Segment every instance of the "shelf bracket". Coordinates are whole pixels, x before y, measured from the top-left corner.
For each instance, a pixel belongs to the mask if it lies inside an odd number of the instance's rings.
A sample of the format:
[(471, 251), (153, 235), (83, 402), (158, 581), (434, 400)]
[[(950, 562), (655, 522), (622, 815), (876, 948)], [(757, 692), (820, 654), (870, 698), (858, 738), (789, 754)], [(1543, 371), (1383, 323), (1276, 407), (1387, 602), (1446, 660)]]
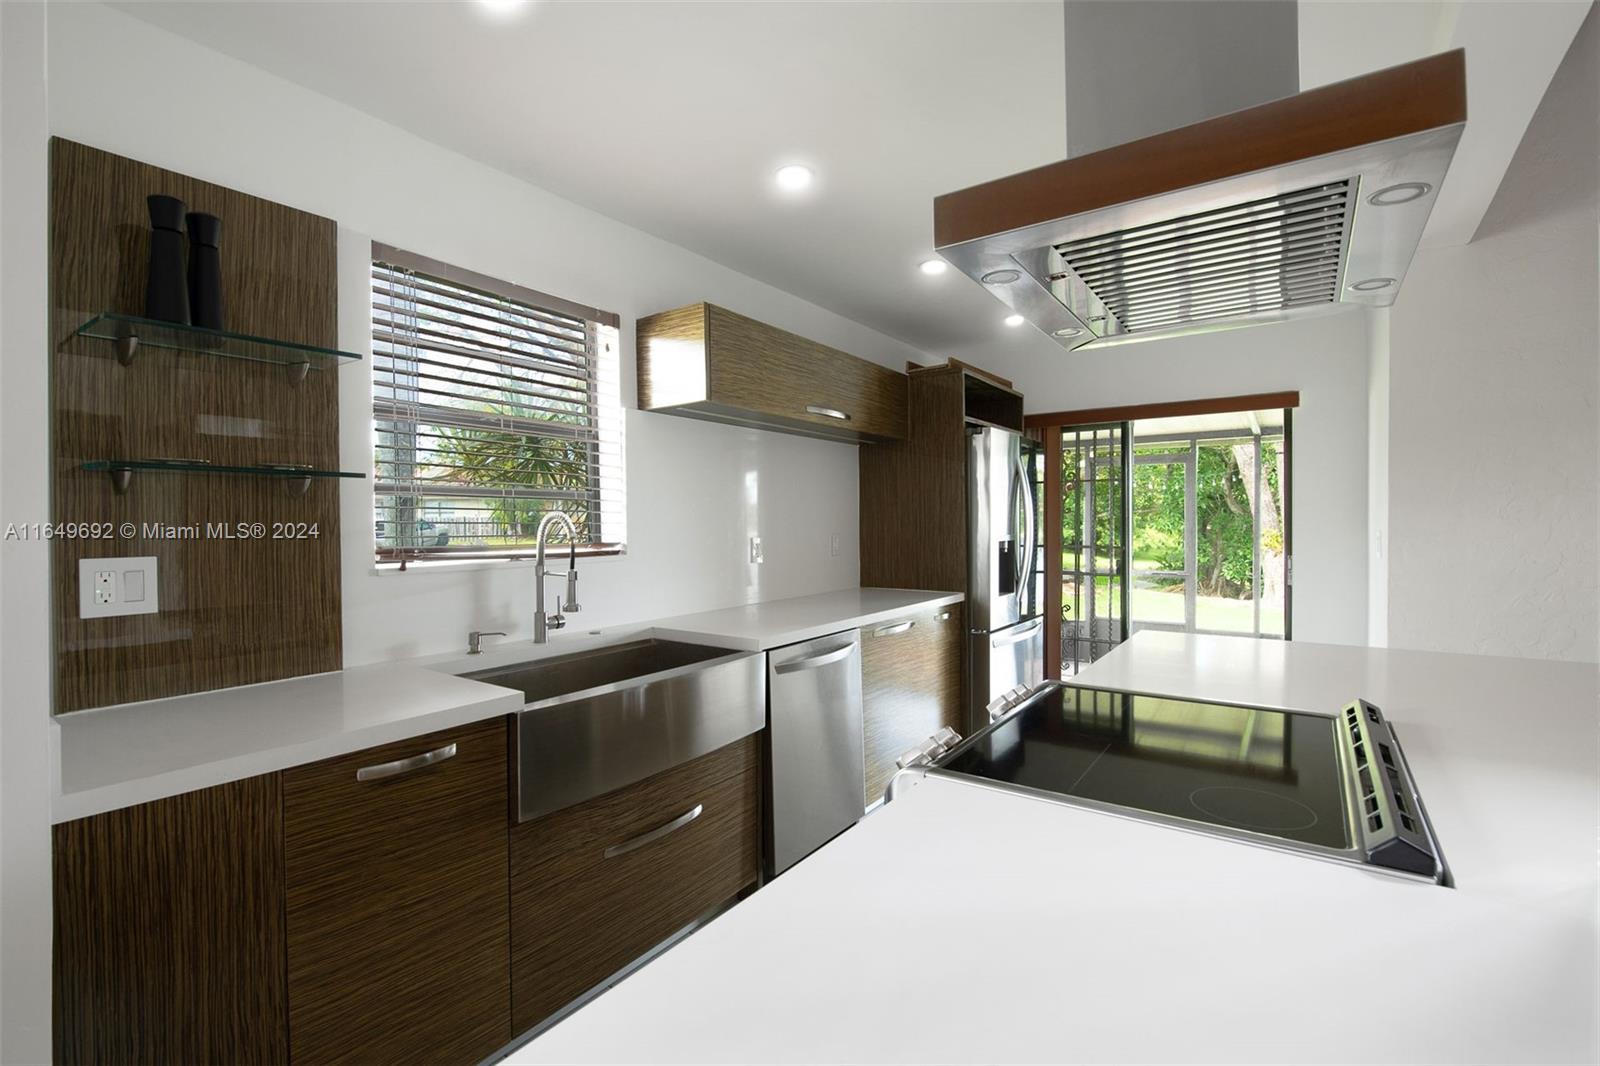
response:
[(306, 495), (309, 489), (312, 479), (309, 477), (296, 477), (287, 479), (286, 486), (289, 493), (292, 497), (300, 497)]
[(299, 385), (307, 378), (310, 368), (309, 360), (285, 364), (292, 385)]
[(130, 469), (110, 469), (108, 472), (115, 495), (125, 495), (130, 486), (134, 471)]
[(128, 367), (134, 362), (139, 346), (139, 338), (134, 334), (119, 335), (114, 342), (117, 361), (124, 367)]

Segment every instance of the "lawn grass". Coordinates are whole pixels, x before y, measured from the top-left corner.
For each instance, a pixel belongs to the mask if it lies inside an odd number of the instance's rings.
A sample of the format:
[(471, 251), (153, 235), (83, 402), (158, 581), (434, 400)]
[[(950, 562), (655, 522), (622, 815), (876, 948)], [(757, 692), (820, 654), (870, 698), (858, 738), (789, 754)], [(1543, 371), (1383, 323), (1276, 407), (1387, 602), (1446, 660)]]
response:
[[(1196, 600), (1196, 625), (1199, 630), (1219, 632), (1254, 633), (1254, 607), (1252, 601), (1212, 596), (1198, 596)], [(1184, 622), (1184, 597), (1181, 590), (1175, 591), (1135, 587), (1132, 593), (1132, 615), (1134, 622), (1149, 622), (1182, 626)], [(1261, 613), (1262, 633), (1270, 635), (1283, 633), (1283, 613), (1281, 608), (1263, 605)], [(1104, 604), (1111, 595), (1110, 578), (1097, 578), (1096, 583), (1097, 606)], [(1063, 602), (1070, 606), (1072, 601), (1070, 584), (1063, 582)], [(1117, 617), (1117, 605), (1113, 599), (1110, 611), (1101, 610), (1096, 613)]]

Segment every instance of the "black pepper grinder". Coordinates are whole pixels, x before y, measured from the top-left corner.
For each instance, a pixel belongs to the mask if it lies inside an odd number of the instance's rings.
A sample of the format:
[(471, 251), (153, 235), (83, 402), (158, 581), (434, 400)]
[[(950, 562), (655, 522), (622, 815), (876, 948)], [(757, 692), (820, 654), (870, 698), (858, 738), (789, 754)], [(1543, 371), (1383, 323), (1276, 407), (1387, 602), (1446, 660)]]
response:
[(191, 212), (186, 217), (190, 246), (188, 268), (189, 301), (193, 324), (208, 329), (223, 330), (223, 306), (219, 248), (220, 232), (220, 219), (215, 215)]
[(185, 278), (185, 267), (183, 229), (185, 206), (178, 198), (162, 195), (147, 196), (147, 206), (152, 227), (145, 304), (145, 318), (186, 324), (190, 322), (189, 293)]

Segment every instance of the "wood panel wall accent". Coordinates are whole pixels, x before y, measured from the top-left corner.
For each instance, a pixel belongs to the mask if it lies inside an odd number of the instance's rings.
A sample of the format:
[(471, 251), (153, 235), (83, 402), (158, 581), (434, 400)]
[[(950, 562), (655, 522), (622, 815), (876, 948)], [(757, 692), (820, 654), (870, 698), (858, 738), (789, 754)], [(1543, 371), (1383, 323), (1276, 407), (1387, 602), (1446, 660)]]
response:
[(859, 457), (860, 579), (862, 586), (956, 591), (965, 590), (967, 580), (965, 374), (959, 365), (922, 369), (908, 376), (909, 439), (862, 448)]
[[(965, 649), (962, 603), (920, 611), (892, 622), (862, 629), (864, 801), (869, 805), (882, 799), (899, 757), (944, 726), (960, 732), (965, 729), (962, 665)], [(885, 632), (901, 621), (913, 621), (912, 629), (900, 632)]]
[(54, 1059), (60, 1063), (188, 1064), (197, 1063), (282, 1063), (288, 1060), (285, 997), (280, 779), (273, 773), (54, 826)]
[(1379, 141), (1466, 121), (1465, 53), (1458, 49), (1207, 120), (937, 197), (934, 203), (934, 245), (940, 248), (1045, 222)]
[[(281, 366), (143, 348), (131, 367), (119, 366), (109, 342), (72, 337), (73, 330), (98, 312), (142, 313), (149, 233), (145, 196), (163, 192), (222, 219), (221, 253), (226, 321), (230, 330), (329, 347), (336, 343), (336, 226), (334, 221), (59, 138), (51, 145), (52, 521), (133, 523), (139, 534), (91, 541), (56, 538), (52, 550), (56, 713), (339, 669), (342, 662), (338, 485), (317, 479), (303, 497), (293, 498), (278, 479), (228, 475), (137, 474), (126, 496), (114, 495), (108, 476), (79, 469), (86, 459), (201, 458), (220, 464), (297, 463), (326, 469), (338, 467), (337, 381), (333, 372), (314, 370), (296, 386)], [(159, 558), (159, 614), (79, 620), (77, 562), (84, 557), (147, 555)], [(146, 524), (185, 527), (208, 523), (314, 523), (315, 539), (167, 539), (146, 533)]]
[[(478, 1062), (510, 1040), (507, 718), (498, 718), (471, 726), (423, 736), (284, 771), (283, 786), (289, 1029), (293, 1062), (305, 1064)], [(450, 742), (458, 745), (455, 757), (389, 779), (357, 781), (357, 769), (436, 750)]]
[(1135, 420), (1299, 407), (1300, 395), (1297, 390), (1283, 391), (1182, 401), (1149, 403), (1030, 414), (1025, 416), (1025, 425), (1029, 428), (1081, 426)]
[[(756, 884), (761, 869), (761, 737), (758, 733), (635, 784), (513, 828), (511, 848), (513, 1027), (518, 1033), (532, 1027), (709, 910)], [(669, 823), (698, 804), (702, 815), (650, 844), (607, 857), (606, 850)]]
[[(639, 408), (848, 442), (902, 439), (906, 433), (906, 376), (839, 350), (711, 304), (701, 303), (640, 319), (637, 325)], [(832, 410), (848, 417), (841, 419), (820, 412)]]

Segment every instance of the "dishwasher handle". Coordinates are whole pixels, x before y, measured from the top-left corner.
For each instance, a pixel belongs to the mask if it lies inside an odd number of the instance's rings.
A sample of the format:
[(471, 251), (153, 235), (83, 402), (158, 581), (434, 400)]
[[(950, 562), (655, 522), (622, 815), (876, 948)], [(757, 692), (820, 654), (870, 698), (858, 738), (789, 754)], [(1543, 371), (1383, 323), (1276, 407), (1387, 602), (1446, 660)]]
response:
[(843, 660), (848, 657), (857, 645), (852, 641), (840, 647), (807, 657), (775, 665), (772, 670), (777, 673), (787, 673), (816, 668)]

